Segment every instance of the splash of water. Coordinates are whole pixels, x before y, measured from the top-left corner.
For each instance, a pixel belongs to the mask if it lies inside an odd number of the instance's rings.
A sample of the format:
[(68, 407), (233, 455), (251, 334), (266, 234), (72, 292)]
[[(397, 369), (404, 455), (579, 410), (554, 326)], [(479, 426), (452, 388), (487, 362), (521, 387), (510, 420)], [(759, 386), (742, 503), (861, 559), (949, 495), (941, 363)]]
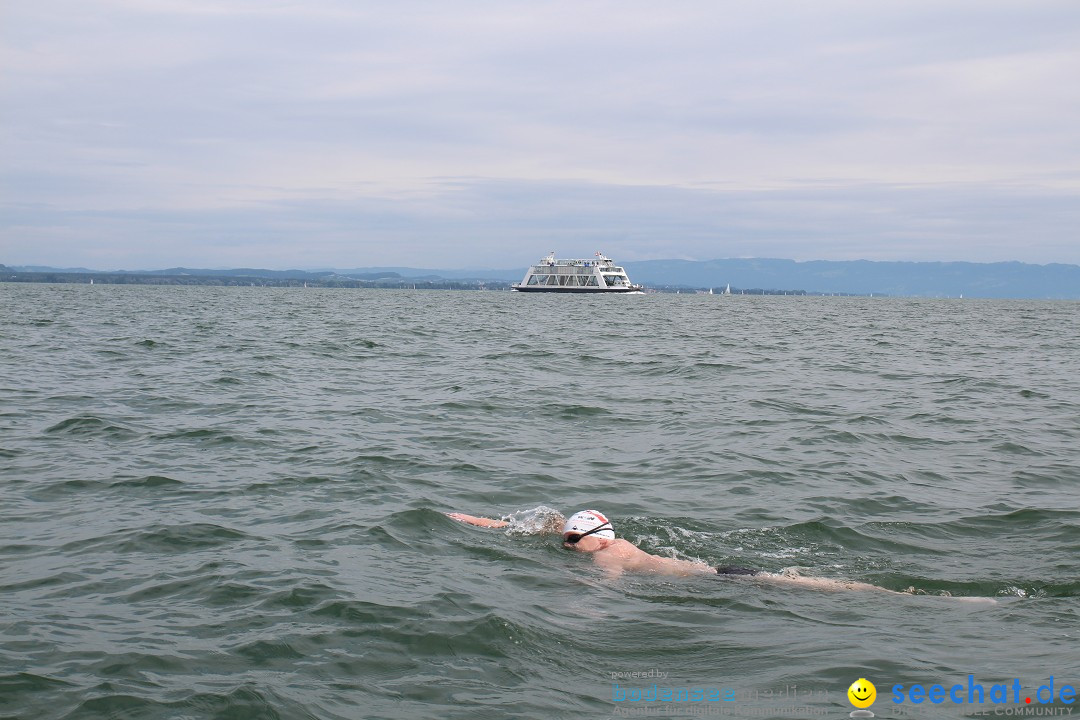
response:
[(535, 508), (520, 511), (503, 516), (501, 519), (510, 523), (506, 528), (506, 534), (513, 535), (561, 534), (565, 522), (565, 518), (560, 511), (542, 505)]

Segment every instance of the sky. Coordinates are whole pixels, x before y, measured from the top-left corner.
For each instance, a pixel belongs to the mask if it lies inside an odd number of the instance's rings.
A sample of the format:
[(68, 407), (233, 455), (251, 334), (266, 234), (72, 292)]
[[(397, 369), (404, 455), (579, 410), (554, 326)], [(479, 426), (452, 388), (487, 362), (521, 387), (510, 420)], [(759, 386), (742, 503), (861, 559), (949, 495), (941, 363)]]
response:
[(0, 4), (0, 264), (111, 269), (185, 267), (340, 268), (399, 266), (427, 268), (508, 268), (524, 266), (555, 250), (560, 257), (587, 257), (599, 250), (619, 261), (764, 257), (818, 260), (1006, 261), (1080, 263), (1080, 9), (1077, 0), (889, 0), (741, 1), (441, 0), (436, 2), (341, 0), (16, 0)]

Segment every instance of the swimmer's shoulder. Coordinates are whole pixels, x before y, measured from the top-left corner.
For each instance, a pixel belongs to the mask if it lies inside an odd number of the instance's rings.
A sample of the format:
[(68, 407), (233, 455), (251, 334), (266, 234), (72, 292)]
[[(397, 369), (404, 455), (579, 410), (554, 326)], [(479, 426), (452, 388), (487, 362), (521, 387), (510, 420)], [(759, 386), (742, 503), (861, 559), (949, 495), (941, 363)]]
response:
[(595, 551), (594, 555), (602, 557), (627, 559), (636, 557), (647, 554), (628, 541), (619, 538), (612, 541), (603, 547)]
[(640, 554), (647, 555), (649, 554), (642, 550), (632, 543), (622, 538), (617, 538), (607, 549), (626, 555), (636, 555)]

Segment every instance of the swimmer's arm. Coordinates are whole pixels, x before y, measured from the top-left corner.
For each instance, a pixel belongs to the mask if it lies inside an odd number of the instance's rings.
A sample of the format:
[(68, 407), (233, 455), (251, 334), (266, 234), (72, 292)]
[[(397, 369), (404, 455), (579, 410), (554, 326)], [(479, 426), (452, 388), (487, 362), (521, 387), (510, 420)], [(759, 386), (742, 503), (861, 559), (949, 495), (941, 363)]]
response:
[(667, 558), (659, 556), (649, 556), (652, 558), (653, 572), (660, 574), (678, 576), (688, 576), (702, 574), (716, 574), (716, 570), (708, 565), (702, 562), (687, 561), (674, 558)]
[(506, 521), (473, 516), (462, 513), (445, 513), (449, 518), (480, 527), (495, 528), (501, 528), (510, 524)]

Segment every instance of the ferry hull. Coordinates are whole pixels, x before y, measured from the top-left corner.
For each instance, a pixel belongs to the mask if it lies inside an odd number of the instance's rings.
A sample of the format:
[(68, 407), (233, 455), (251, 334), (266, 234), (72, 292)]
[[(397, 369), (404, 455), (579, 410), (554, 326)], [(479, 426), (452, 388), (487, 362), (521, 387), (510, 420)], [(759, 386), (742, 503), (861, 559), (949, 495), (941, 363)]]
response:
[(597, 294), (643, 294), (641, 288), (603, 288), (581, 287), (567, 287), (515, 286), (510, 289), (517, 292), (538, 293), (574, 293)]

